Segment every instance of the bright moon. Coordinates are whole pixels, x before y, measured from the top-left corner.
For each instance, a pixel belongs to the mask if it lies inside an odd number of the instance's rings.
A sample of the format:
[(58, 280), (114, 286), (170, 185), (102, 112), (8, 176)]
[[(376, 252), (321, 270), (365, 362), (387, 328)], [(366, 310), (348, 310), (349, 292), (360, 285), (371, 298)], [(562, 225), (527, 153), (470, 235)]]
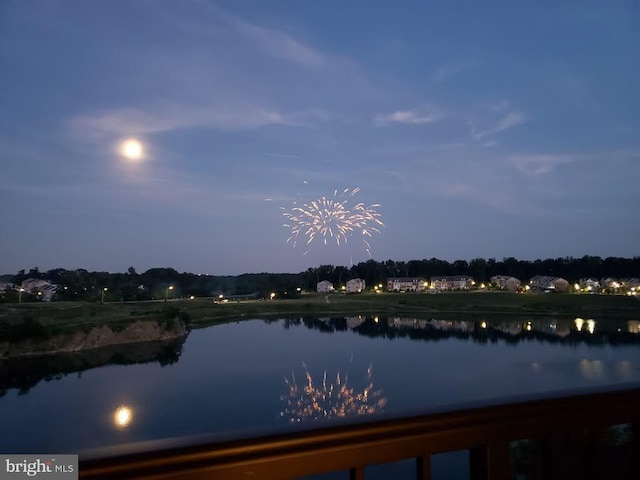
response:
[(132, 160), (136, 160), (141, 158), (143, 153), (143, 147), (141, 143), (137, 140), (133, 139), (130, 139), (123, 142), (121, 149), (122, 154), (127, 158)]

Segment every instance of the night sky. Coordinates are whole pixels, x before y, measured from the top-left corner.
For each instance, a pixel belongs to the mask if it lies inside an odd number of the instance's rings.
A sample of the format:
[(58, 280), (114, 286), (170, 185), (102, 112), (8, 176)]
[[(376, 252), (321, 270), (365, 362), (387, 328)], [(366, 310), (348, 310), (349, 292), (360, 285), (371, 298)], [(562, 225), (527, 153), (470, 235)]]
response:
[[(440, 258), (446, 260), (515, 256), (524, 259), (590, 255), (631, 257), (640, 254), (640, 4), (629, 1), (496, 2), (254, 1), (42, 1), (2, 0), (0, 10), (0, 274), (34, 267), (121, 271), (169, 266), (181, 271), (219, 275), (252, 272), (299, 272), (322, 264), (349, 265), (368, 260)], [(345, 234), (340, 245), (327, 233), (327, 246), (320, 231), (308, 246), (304, 228), (294, 247), (286, 213), (322, 198), (352, 215), (358, 201), (384, 223), (368, 237), (361, 232), (376, 225), (367, 221)], [(129, 159), (121, 147), (126, 139), (136, 139), (143, 151), (129, 150)], [(360, 188), (350, 199), (340, 192)]]

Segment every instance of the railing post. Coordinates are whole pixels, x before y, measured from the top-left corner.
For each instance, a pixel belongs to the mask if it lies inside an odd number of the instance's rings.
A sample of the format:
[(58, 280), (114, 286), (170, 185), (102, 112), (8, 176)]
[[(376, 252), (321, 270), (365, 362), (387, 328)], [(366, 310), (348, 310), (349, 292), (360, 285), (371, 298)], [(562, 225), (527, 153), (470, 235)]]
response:
[(508, 480), (510, 476), (509, 451), (509, 442), (503, 442), (474, 448), (470, 450), (470, 473), (471, 480)]
[(430, 454), (424, 454), (423, 456), (416, 458), (416, 480), (431, 480), (431, 459)]
[(350, 469), (350, 480), (364, 480), (364, 467), (360, 466), (359, 467), (355, 467)]
[(537, 442), (539, 446), (539, 468), (538, 472), (541, 478), (550, 479), (557, 478), (560, 473), (560, 457), (562, 449), (563, 438), (561, 434), (557, 432), (555, 433), (538, 439)]
[[(631, 434), (632, 436), (630, 442), (631, 442), (630, 449), (633, 455), (640, 455), (640, 422), (635, 422), (631, 424)], [(632, 461), (630, 469), (632, 474), (636, 474), (633, 478), (640, 478), (640, 462), (636, 461)]]

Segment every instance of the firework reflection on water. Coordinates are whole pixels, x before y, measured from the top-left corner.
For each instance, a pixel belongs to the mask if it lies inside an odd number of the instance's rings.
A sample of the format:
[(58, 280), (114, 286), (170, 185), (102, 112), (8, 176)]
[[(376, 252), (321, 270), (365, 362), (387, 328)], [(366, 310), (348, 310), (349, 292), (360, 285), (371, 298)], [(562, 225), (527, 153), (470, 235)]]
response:
[(284, 226), (291, 229), (291, 235), (287, 241), (295, 247), (300, 236), (306, 239), (307, 248), (317, 239), (321, 240), (323, 244), (327, 246), (328, 241), (335, 241), (337, 245), (346, 244), (349, 238), (356, 235), (360, 236), (367, 252), (371, 256), (371, 246), (367, 239), (380, 232), (379, 227), (385, 226), (380, 219), (381, 215), (375, 210), (381, 205), (375, 204), (367, 206), (363, 203), (357, 203), (351, 207), (350, 200), (360, 191), (360, 188), (346, 189), (340, 193), (336, 189), (332, 198), (323, 197), (294, 208), (282, 214), (289, 220)]
[(348, 385), (347, 377), (342, 378), (339, 371), (336, 375), (335, 383), (330, 383), (325, 370), (320, 384), (316, 386), (311, 375), (305, 365), (306, 382), (303, 386), (299, 386), (296, 381), (293, 372), (290, 379), (285, 376), (285, 382), (288, 388), (288, 393), (280, 398), (287, 404), (280, 416), (287, 419), (293, 423), (305, 420), (314, 420), (357, 415), (374, 414), (382, 411), (388, 401), (382, 395), (382, 389), (375, 390), (372, 379), (372, 366), (368, 368), (365, 380), (367, 385), (362, 390), (358, 390)]

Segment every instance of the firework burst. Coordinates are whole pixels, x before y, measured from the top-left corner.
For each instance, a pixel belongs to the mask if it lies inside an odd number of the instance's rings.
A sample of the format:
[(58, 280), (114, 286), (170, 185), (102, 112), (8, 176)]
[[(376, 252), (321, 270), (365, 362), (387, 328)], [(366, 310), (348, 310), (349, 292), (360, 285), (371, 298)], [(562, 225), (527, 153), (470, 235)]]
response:
[(300, 236), (306, 239), (307, 248), (318, 238), (325, 244), (335, 241), (337, 245), (346, 244), (349, 238), (354, 235), (360, 235), (365, 246), (367, 253), (371, 255), (371, 247), (367, 239), (380, 232), (379, 227), (385, 226), (380, 219), (381, 215), (375, 210), (381, 205), (375, 204), (367, 206), (360, 202), (350, 207), (350, 200), (359, 192), (359, 188), (347, 189), (340, 193), (336, 190), (332, 198), (322, 197), (300, 207), (295, 207), (289, 211), (282, 214), (289, 220), (284, 226), (291, 229), (291, 235), (287, 241), (295, 247)]
[(367, 386), (360, 391), (348, 386), (346, 376), (343, 380), (340, 373), (336, 374), (335, 383), (328, 382), (326, 370), (323, 374), (321, 385), (315, 385), (311, 376), (305, 366), (306, 382), (305, 386), (298, 386), (293, 373), (290, 379), (285, 377), (285, 382), (288, 388), (288, 393), (280, 398), (287, 404), (285, 408), (280, 415), (293, 423), (311, 419), (315, 420), (352, 415), (372, 414), (381, 411), (388, 401), (382, 395), (382, 390), (374, 390), (372, 379), (372, 367), (370, 366), (367, 371), (366, 380)]

